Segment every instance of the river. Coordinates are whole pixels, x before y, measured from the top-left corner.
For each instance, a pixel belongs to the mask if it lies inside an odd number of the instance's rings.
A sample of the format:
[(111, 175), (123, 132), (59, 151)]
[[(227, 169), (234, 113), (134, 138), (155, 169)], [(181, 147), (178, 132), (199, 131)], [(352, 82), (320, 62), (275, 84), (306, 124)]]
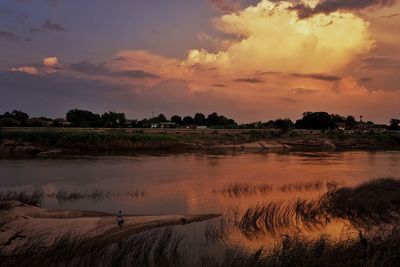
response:
[[(52, 159), (0, 160), (0, 187), (2, 192), (13, 189), (24, 190), (40, 190), (50, 197), (44, 198), (43, 207), (51, 209), (77, 209), (113, 212), (120, 210), (132, 214), (173, 214), (220, 213), (226, 209), (243, 207), (260, 201), (314, 196), (320, 194), (327, 182), (333, 182), (343, 185), (352, 185), (368, 179), (383, 177), (400, 177), (400, 152), (343, 152), (339, 153), (311, 153), (265, 154), (211, 155), (201, 155), (185, 154), (162, 156), (149, 156)], [(266, 193), (242, 197), (232, 196), (231, 192), (220, 192), (230, 184), (268, 184), (274, 188)], [(274, 190), (288, 184), (298, 184), (301, 183), (319, 183), (323, 186), (318, 190)], [(71, 192), (80, 193), (81, 197), (67, 197)], [(64, 192), (59, 198), (55, 197), (56, 192)]]

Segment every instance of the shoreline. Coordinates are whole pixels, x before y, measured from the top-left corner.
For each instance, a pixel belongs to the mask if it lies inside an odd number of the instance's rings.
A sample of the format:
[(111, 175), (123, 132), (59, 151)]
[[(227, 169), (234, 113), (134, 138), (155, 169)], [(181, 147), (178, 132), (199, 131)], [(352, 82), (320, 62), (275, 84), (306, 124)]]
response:
[(186, 153), (199, 154), (271, 153), (304, 152), (332, 152), (355, 151), (400, 151), (400, 132), (370, 132), (338, 131), (310, 131), (298, 130), (286, 132), (274, 130), (240, 130), (216, 129), (200, 130), (162, 129), (77, 129), (73, 128), (51, 129), (36, 128), (32, 129), (24, 128), (2, 128), (0, 132), (0, 158), (6, 159), (11, 158), (45, 158), (79, 156), (111, 156), (148, 155), (182, 154)]
[(160, 228), (181, 225), (210, 220), (222, 216), (218, 214), (169, 215), (152, 215), (148, 216), (128, 215), (124, 215), (125, 223), (121, 228), (115, 223), (115, 215), (103, 212), (89, 211), (71, 211), (49, 210), (15, 201), (9, 201), (10, 205), (9, 209), (4, 210), (0, 210), (0, 251), (9, 251), (29, 240), (36, 237), (35, 233), (40, 235), (41, 238), (49, 243), (61, 236), (70, 234), (76, 237), (85, 237), (89, 243), (94, 243), (99, 242), (104, 245), (110, 245), (129, 236)]

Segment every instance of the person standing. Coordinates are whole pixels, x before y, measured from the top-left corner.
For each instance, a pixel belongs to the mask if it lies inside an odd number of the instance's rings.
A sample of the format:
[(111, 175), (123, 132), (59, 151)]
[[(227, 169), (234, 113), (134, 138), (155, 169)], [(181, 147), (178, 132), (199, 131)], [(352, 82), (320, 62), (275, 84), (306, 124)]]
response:
[(123, 216), (122, 211), (119, 211), (116, 217), (116, 222), (120, 228), (121, 226), (122, 228), (123, 223), (124, 225), (124, 220)]

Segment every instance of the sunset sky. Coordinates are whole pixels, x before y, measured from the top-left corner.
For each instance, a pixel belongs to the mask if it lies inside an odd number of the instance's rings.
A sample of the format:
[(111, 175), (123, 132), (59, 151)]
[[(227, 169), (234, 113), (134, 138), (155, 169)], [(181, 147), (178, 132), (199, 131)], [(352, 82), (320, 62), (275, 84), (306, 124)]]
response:
[(88, 109), (100, 113), (111, 110), (126, 113), (128, 118), (139, 119), (163, 112), (168, 116), (176, 114), (192, 115), (196, 112), (209, 113), (215, 111), (234, 118), (239, 122), (264, 121), (280, 117), (299, 118), (304, 111), (325, 111), (342, 114), (363, 115), (365, 119), (383, 123), (400, 116), (400, 0), (313, 0), (283, 1), (261, 0), (48, 0), (0, 0), (0, 112), (18, 108), (34, 116), (63, 117), (70, 108)]

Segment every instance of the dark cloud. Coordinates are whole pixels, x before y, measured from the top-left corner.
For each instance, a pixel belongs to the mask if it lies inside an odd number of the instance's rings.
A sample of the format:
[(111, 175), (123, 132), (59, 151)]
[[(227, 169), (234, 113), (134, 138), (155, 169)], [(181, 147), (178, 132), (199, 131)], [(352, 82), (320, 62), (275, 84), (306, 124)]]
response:
[(114, 72), (114, 73), (119, 76), (123, 76), (133, 78), (158, 78), (160, 77), (156, 75), (142, 70), (124, 70), (126, 71), (122, 71)]
[(365, 57), (360, 61), (358, 66), (355, 70), (354, 76), (358, 78), (358, 82), (363, 86), (371, 91), (381, 90), (380, 91), (400, 91), (400, 78), (399, 74), (400, 70), (400, 57), (396, 56), (383, 56), (375, 55), (373, 56)]
[(342, 79), (340, 77), (326, 74), (311, 74), (297, 73), (294, 73), (290, 74), (290, 76), (298, 78), (302, 78), (319, 80), (331, 82), (338, 81)]
[(97, 64), (99, 65), (94, 64), (84, 61), (78, 63), (72, 64), (70, 66), (71, 69), (81, 73), (93, 75), (105, 76), (109, 76), (111, 73), (112, 72), (103, 65), (105, 64)]
[(241, 8), (240, 2), (235, 0), (210, 0), (210, 1), (214, 7), (223, 12), (236, 12), (240, 10)]
[(278, 75), (282, 74), (281, 72), (273, 71), (258, 71), (254, 73), (256, 74), (254, 75)]
[(295, 94), (300, 95), (306, 95), (315, 94), (321, 91), (316, 89), (302, 88), (294, 88), (293, 90), (292, 88), (292, 92)]
[(122, 56), (118, 56), (120, 57), (116, 57), (111, 60), (115, 61), (127, 61), (128, 59), (129, 58)]
[(223, 88), (227, 86), (224, 84), (214, 84), (211, 86), (216, 87)]
[(288, 97), (278, 97), (276, 98), (284, 102), (290, 103), (294, 104), (292, 103), (297, 103), (298, 101), (296, 99)]
[(370, 56), (372, 57), (368, 57), (361, 60), (361, 69), (368, 70), (376, 71), (385, 70), (396, 70), (396, 71), (400, 70), (400, 57), (380, 56)]
[(102, 64), (94, 64), (84, 61), (82, 62), (70, 65), (70, 69), (81, 73), (98, 76), (120, 77), (137, 78), (144, 78), (155, 79), (160, 77), (156, 75), (142, 70), (129, 70), (117, 71), (113, 71), (106, 67), (104, 63)]
[(369, 82), (373, 80), (373, 78), (371, 77), (363, 77), (359, 78), (360, 83), (361, 82), (365, 82), (363, 83), (368, 82)]
[(264, 81), (260, 79), (254, 78), (241, 78), (233, 80), (236, 82), (251, 83), (264, 83)]
[(16, 33), (9, 31), (0, 31), (0, 39), (3, 39), (11, 41), (19, 41), (20, 39), (20, 38)]
[(385, 18), (389, 19), (395, 17), (400, 16), (400, 13), (395, 13), (393, 14), (381, 16), (381, 18)]
[(369, 7), (376, 6), (380, 7), (393, 5), (397, 0), (323, 0), (314, 8), (309, 7), (303, 3), (297, 4), (289, 9), (297, 11), (300, 18), (306, 18), (311, 17), (317, 14), (322, 14), (320, 13), (329, 14), (340, 10), (353, 11), (358, 11)]
[(47, 19), (44, 23), (40, 28), (31, 28), (30, 31), (31, 33), (40, 32), (48, 32), (52, 31), (57, 32), (64, 32), (68, 30), (63, 26), (59, 24), (55, 23), (52, 23), (50, 19)]
[[(99, 80), (89, 80), (59, 73), (47, 75), (30, 75), (20, 72), (0, 72), (0, 106), (3, 111), (17, 109), (23, 110), (34, 116), (41, 116), (62, 117), (70, 108), (79, 108), (91, 110), (98, 113), (113, 110), (126, 113), (129, 118), (143, 118), (151, 116), (152, 112), (158, 113), (165, 112), (169, 115), (175, 114), (190, 115), (197, 111), (208, 113), (215, 111), (232, 117), (231, 111), (233, 106), (241, 107), (234, 98), (222, 92), (211, 90), (192, 93), (186, 82), (174, 80), (164, 80), (154, 86), (147, 87), (131, 84), (127, 85), (111, 83)], [(245, 106), (236, 112), (240, 114), (246, 113)]]

